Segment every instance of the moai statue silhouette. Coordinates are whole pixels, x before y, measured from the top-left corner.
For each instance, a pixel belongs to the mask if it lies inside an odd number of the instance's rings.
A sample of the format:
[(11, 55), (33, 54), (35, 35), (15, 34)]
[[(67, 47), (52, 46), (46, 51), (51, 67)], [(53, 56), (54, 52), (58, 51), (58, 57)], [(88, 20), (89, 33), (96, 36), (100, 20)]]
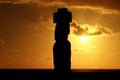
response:
[(53, 49), (54, 65), (54, 69), (63, 71), (64, 70), (70, 70), (71, 66), (71, 45), (69, 41), (68, 40), (68, 36), (70, 32), (70, 22), (72, 22), (72, 13), (67, 10), (69, 9), (65, 8), (60, 8), (56, 11), (58, 12), (55, 12), (53, 18), (53, 22), (56, 23), (55, 34), (55, 40), (56, 42), (54, 44)]

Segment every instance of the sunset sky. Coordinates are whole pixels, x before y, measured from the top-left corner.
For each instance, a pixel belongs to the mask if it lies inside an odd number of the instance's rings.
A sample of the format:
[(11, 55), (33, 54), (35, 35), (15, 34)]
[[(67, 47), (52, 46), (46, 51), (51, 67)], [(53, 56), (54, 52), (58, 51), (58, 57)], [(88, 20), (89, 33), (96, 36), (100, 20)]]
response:
[(25, 68), (46, 69), (52, 69), (54, 68), (53, 63), (53, 50), (52, 52), (54, 41), (55, 43), (54, 36), (55, 23), (53, 23), (53, 13), (57, 11), (58, 8), (64, 7), (68, 8), (68, 10), (72, 12), (72, 22), (70, 28), (69, 40), (71, 43), (71, 52), (72, 50), (71, 63), (72, 69), (120, 69), (120, 0), (0, 0), (0, 68)]

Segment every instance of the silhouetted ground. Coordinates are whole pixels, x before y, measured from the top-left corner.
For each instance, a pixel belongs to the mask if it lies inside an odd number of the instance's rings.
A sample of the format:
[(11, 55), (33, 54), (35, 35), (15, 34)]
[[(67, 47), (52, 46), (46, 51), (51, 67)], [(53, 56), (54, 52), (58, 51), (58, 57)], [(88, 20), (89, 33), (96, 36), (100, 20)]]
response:
[[(0, 80), (53, 80), (53, 77), (56, 77), (52, 74), (54, 73), (53, 69), (0, 69)], [(120, 80), (120, 70), (112, 69), (114, 70), (110, 69), (72, 69), (72, 71), (70, 75), (69, 74), (70, 79), (68, 80), (87, 80), (85, 79), (90, 80)]]

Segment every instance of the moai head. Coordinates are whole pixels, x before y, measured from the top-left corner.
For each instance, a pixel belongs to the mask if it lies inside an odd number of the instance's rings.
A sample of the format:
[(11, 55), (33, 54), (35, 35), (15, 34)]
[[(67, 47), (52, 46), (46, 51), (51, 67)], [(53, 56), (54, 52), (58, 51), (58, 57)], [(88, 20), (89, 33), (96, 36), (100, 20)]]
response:
[(57, 10), (58, 11), (54, 13), (53, 20), (54, 23), (68, 23), (72, 22), (72, 13), (67, 10), (67, 8), (60, 8)]

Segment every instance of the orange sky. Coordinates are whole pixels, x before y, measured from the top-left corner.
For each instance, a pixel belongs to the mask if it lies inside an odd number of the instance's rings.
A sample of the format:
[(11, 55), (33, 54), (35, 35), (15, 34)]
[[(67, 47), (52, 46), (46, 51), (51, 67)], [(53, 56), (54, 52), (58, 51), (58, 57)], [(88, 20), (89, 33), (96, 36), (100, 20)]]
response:
[[(120, 69), (120, 34), (119, 36), (120, 30), (120, 9), (119, 0), (86, 0), (79, 0), (81, 1), (75, 0), (70, 1), (68, 0), (37, 0), (31, 1), (33, 0), (0, 0), (0, 68), (41, 68), (39, 69), (48, 68), (53, 68), (53, 57), (52, 50), (54, 42), (54, 31), (55, 25), (52, 20), (53, 16), (53, 14), (57, 9), (58, 8), (62, 7), (66, 7), (72, 12), (73, 20), (70, 27), (71, 31), (69, 37), (72, 46), (71, 51), (72, 49), (72, 54), (71, 58), (72, 64), (72, 68), (83, 69), (81, 68), (89, 69), (93, 68), (106, 69)], [(81, 35), (85, 35), (89, 38), (86, 42), (82, 42), (80, 38)]]

